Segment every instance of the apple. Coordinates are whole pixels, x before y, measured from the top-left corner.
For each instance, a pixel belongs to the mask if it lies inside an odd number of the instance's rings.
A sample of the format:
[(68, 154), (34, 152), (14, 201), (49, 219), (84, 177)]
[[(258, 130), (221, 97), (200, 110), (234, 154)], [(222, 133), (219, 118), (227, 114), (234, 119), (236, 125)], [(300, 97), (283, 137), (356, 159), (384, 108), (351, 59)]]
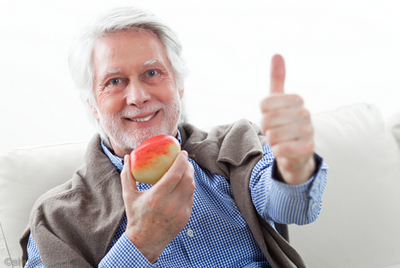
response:
[(147, 140), (141, 144), (130, 153), (130, 162), (131, 172), (136, 181), (148, 184), (155, 184), (167, 171), (170, 167), (181, 150), (179, 142), (175, 137), (168, 135), (158, 135)]

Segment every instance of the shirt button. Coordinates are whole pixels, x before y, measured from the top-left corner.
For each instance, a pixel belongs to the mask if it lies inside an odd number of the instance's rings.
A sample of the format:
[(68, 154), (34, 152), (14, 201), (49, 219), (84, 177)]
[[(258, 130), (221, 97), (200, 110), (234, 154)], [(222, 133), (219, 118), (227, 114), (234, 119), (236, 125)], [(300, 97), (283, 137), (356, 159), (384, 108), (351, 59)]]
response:
[(311, 208), (313, 211), (315, 209), (316, 205), (316, 203), (314, 203)]
[(193, 230), (189, 229), (187, 230), (187, 234), (189, 237), (193, 237), (194, 235), (194, 234)]

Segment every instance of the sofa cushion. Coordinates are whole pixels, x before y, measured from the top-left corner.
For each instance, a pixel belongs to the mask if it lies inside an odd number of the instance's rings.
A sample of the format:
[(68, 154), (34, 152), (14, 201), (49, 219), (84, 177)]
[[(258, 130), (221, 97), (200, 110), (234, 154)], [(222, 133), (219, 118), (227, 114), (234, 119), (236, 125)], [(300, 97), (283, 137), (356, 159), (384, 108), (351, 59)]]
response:
[(69, 143), (36, 147), (25, 149), (8, 150), (0, 154), (0, 221), (3, 231), (3, 235), (0, 229), (0, 266), (5, 265), (4, 261), (10, 253), (12, 260), (19, 262), (22, 254), (19, 244), (19, 239), (29, 220), (30, 212), (36, 199), (46, 191), (70, 179), (74, 171), (83, 164), (83, 157), (88, 142), (78, 142), (76, 143)]
[(304, 258), (309, 267), (336, 267), (346, 268), (365, 267), (375, 268), (382, 267), (400, 267), (400, 151), (395, 139), (384, 123), (379, 110), (374, 105), (360, 104), (355, 104), (317, 115), (312, 118), (315, 128), (315, 134), (316, 152), (321, 155), (329, 167), (327, 187), (323, 199), (322, 211), (316, 222), (306, 226), (289, 226), (289, 233), (292, 244)]

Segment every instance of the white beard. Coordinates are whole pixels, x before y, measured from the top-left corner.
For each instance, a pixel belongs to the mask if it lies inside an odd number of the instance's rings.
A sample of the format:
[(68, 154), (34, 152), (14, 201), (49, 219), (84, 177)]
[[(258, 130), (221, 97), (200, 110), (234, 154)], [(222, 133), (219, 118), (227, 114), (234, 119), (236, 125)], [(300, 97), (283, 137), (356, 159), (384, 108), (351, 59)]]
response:
[[(99, 114), (100, 119), (100, 123), (112, 142), (120, 148), (124, 150), (132, 150), (134, 149), (146, 140), (154, 136), (161, 135), (173, 135), (177, 128), (181, 110), (181, 101), (178, 94), (175, 94), (173, 99), (167, 103), (157, 102), (142, 108), (131, 108), (131, 107), (116, 114)], [(164, 117), (160, 125), (151, 127), (136, 129), (126, 129), (122, 123), (123, 117), (129, 117), (131, 118), (140, 115), (156, 111), (159, 110), (164, 110)]]

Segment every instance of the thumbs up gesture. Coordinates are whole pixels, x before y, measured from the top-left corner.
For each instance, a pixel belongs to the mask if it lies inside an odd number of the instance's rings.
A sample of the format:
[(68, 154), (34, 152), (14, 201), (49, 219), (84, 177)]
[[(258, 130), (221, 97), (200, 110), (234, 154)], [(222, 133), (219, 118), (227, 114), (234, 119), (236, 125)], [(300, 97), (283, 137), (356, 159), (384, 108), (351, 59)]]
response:
[(284, 94), (285, 67), (283, 58), (279, 55), (274, 55), (272, 59), (271, 70), (271, 79), (270, 92), (269, 96), (262, 100), (260, 105), (262, 114), (261, 128), (267, 139), (268, 143), (271, 147), (277, 163), (279, 173), (285, 182), (289, 184), (300, 184), (306, 182), (313, 174), (316, 166), (314, 156), (313, 128), (310, 118), (310, 113), (304, 108), (302, 98), (296, 94)]

